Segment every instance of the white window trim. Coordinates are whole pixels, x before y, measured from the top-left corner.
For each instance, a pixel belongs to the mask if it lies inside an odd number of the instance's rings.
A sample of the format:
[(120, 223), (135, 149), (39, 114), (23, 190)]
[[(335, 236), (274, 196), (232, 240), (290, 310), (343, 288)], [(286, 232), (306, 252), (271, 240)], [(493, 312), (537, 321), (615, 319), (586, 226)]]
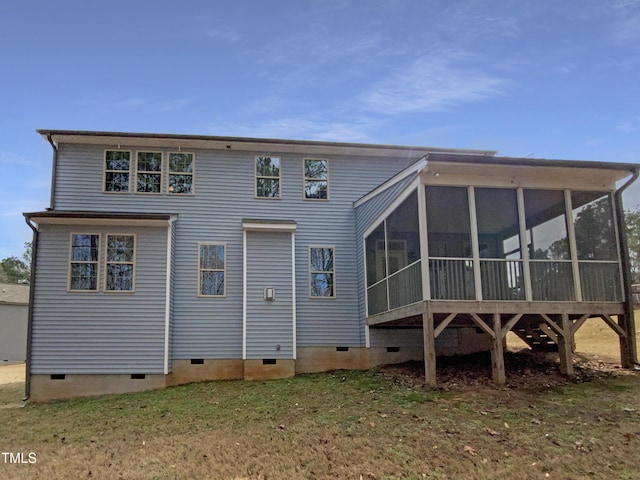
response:
[[(255, 155), (253, 164), (254, 180), (254, 198), (262, 200), (281, 200), (282, 196), (282, 164), (283, 164), (281, 156), (274, 156), (266, 154), (262, 155)], [(258, 175), (257, 168), (257, 159), (266, 157), (271, 158), (277, 158), (279, 162), (279, 176), (268, 176)], [(278, 196), (274, 197), (267, 197), (258, 195), (258, 179), (265, 179), (278, 180), (279, 184), (279, 192)]]
[[(337, 295), (336, 278), (336, 249), (334, 245), (309, 245), (308, 250), (308, 295), (310, 299), (317, 300), (330, 300), (335, 299)], [(316, 296), (312, 295), (312, 286), (311, 279), (314, 273), (333, 273), (333, 292), (332, 296)], [(311, 266), (311, 250), (320, 248), (327, 249), (331, 249), (333, 253), (333, 270), (329, 271), (312, 271)]]
[[(197, 245), (198, 252), (197, 257), (197, 297), (202, 298), (225, 298), (227, 295), (227, 257), (228, 251), (226, 242), (205, 241), (207, 242), (198, 242)], [(218, 269), (201, 269), (201, 257), (200, 259), (201, 246), (209, 246), (222, 246), (224, 249), (224, 267), (222, 270)], [(206, 295), (201, 293), (201, 273), (203, 270), (212, 271), (222, 271), (224, 280), (223, 287), (223, 295)]]
[[(99, 291), (100, 285), (100, 264), (102, 240), (102, 236), (100, 233), (92, 232), (70, 232), (69, 237), (68, 264), (67, 287), (67, 292), (72, 293), (95, 293)], [(73, 235), (83, 235), (98, 236), (98, 257), (96, 261), (72, 261)], [(72, 263), (92, 264), (95, 263), (96, 267), (96, 288), (91, 290), (87, 289), (72, 289), (71, 287)]]
[[(195, 195), (195, 185), (196, 163), (196, 157), (195, 152), (187, 151), (177, 151), (174, 150), (166, 152), (166, 190), (167, 195), (174, 196), (191, 196)], [(192, 155), (192, 172), (172, 172), (170, 169), (170, 158), (171, 154)], [(170, 189), (170, 181), (171, 175), (191, 175), (191, 193), (173, 193)]]
[[(105, 149), (103, 153), (102, 162), (103, 179), (102, 180), (102, 189), (103, 193), (112, 194), (124, 194), (131, 193), (132, 185), (132, 171), (134, 171), (133, 164), (135, 160), (137, 164), (137, 157), (134, 159), (133, 151), (116, 148), (117, 149)], [(106, 158), (107, 152), (129, 152), (129, 168), (128, 173), (129, 177), (128, 186), (128, 190), (124, 191), (114, 191), (106, 189), (106, 177), (107, 173), (116, 172), (125, 172), (125, 170), (107, 170), (106, 165)]]
[[(319, 158), (310, 158), (308, 157), (303, 159), (303, 187), (302, 192), (303, 200), (307, 201), (328, 202), (330, 198), (330, 183), (329, 162), (327, 159)], [(326, 181), (327, 187), (327, 199), (317, 198), (312, 198), (306, 197), (306, 185), (308, 181)], [(306, 176), (306, 161), (320, 161), (325, 162), (326, 172), (326, 179), (311, 177)]]
[[(148, 150), (137, 150), (135, 153), (134, 178), (133, 193), (140, 195), (161, 195), (163, 192), (164, 179), (165, 163), (165, 156), (162, 151)], [(147, 153), (160, 154), (161, 158), (161, 170), (158, 172), (142, 170), (139, 170), (138, 165), (138, 153)], [(159, 184), (160, 188), (158, 192), (138, 192), (137, 188), (138, 182), (138, 173), (152, 174), (156, 175), (160, 175), (160, 182)], [(168, 169), (168, 159), (166, 163)], [(167, 183), (168, 186), (168, 180)]]
[[(137, 250), (137, 234), (114, 232), (105, 233), (106, 240), (104, 244), (104, 269), (103, 292), (109, 294), (130, 294), (135, 293), (136, 282)], [(131, 290), (110, 290), (107, 288), (108, 276), (108, 265), (110, 264), (127, 265), (132, 264), (132, 286)], [(109, 237), (113, 236), (120, 236), (133, 237), (133, 249), (132, 262), (113, 261), (109, 261), (108, 256), (108, 247)]]

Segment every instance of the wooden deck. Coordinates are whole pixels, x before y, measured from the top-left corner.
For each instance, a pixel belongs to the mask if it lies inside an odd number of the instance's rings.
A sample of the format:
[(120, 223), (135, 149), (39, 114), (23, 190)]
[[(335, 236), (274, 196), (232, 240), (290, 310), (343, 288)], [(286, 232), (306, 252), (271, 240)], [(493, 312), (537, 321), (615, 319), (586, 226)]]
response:
[(437, 386), (435, 339), (449, 326), (471, 326), (479, 328), (491, 337), (492, 376), (495, 383), (505, 384), (504, 349), (505, 337), (516, 325), (523, 326), (542, 325), (558, 345), (561, 373), (568, 375), (573, 375), (572, 350), (575, 334), (588, 318), (600, 318), (619, 335), (620, 339), (622, 367), (629, 368), (633, 366), (635, 359), (635, 336), (627, 333), (633, 330), (634, 321), (632, 315), (625, 312), (625, 303), (619, 302), (526, 302), (474, 301), (455, 301), (427, 300), (368, 317), (367, 324), (371, 327), (383, 328), (388, 327), (419, 327), (423, 329), (424, 345), (425, 381), (427, 385), (433, 387)]

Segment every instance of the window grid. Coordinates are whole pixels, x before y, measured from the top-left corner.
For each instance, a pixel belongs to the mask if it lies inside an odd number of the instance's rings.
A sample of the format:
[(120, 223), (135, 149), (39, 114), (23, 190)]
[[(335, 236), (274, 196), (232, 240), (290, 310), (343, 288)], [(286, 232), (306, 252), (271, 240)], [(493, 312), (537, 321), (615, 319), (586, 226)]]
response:
[(110, 292), (130, 292), (134, 291), (135, 283), (135, 235), (113, 234), (107, 235), (105, 262), (105, 291)]
[(84, 233), (72, 233), (70, 236), (69, 259), (68, 286), (68, 291), (79, 292), (96, 292), (98, 289), (100, 238), (100, 234)]
[(328, 183), (329, 179), (328, 170), (328, 161), (319, 159), (304, 159), (304, 198), (310, 200), (328, 200), (329, 196), (329, 188)]
[(280, 199), (280, 189), (281, 165), (279, 157), (263, 156), (256, 157), (255, 168), (256, 181), (255, 182), (256, 187), (255, 192), (256, 198), (276, 199)]
[(130, 189), (131, 151), (117, 150), (106, 150), (104, 161), (104, 191), (116, 193), (128, 193)]
[(188, 195), (194, 193), (194, 187), (193, 183), (194, 177), (194, 153), (169, 152), (168, 157), (168, 186), (167, 190), (169, 194), (178, 195)]
[(162, 162), (163, 164), (162, 152), (137, 151), (136, 172), (136, 193), (157, 194), (161, 193), (162, 187)]
[(332, 246), (309, 246), (309, 294), (311, 298), (336, 298), (335, 283), (335, 248)]
[(226, 297), (226, 244), (222, 243), (198, 243), (198, 297)]

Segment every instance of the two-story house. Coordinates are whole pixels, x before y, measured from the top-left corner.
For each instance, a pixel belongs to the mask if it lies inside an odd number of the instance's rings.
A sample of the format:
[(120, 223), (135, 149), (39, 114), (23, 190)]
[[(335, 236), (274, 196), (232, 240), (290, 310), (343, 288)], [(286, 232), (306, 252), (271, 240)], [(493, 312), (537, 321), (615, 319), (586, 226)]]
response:
[[(601, 317), (620, 335), (622, 362), (629, 367), (635, 358), (620, 192), (637, 177), (638, 164), (499, 158), (495, 152), (363, 144), (204, 136), (39, 130), (53, 148), (51, 206), (45, 211), (24, 214), (34, 233), (32, 297), (29, 326), (27, 395), (36, 400), (147, 389), (201, 380), (281, 378), (304, 372), (357, 368), (424, 358), (427, 384), (435, 385), (435, 355), (492, 350), (494, 380), (504, 382), (503, 338), (512, 328), (529, 340), (544, 330), (558, 346), (565, 373), (571, 373), (570, 344), (576, 330), (590, 317)], [(615, 183), (629, 177), (619, 190)]]

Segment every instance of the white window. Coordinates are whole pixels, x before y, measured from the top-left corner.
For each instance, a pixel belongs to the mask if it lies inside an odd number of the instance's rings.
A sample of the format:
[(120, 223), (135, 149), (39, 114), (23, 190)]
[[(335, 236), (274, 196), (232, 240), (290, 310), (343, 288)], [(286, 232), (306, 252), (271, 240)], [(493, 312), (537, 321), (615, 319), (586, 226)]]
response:
[(134, 290), (135, 266), (135, 235), (107, 235), (107, 240), (105, 270), (105, 291), (114, 292), (125, 292)]
[(168, 172), (168, 194), (192, 194), (194, 190), (194, 153), (188, 153), (170, 152), (168, 161), (169, 165)]
[(145, 152), (137, 151), (136, 174), (136, 193), (161, 193), (162, 177), (162, 152)]
[(310, 292), (310, 296), (314, 298), (335, 298), (335, 275), (334, 248), (325, 246), (310, 246), (309, 251)]
[(226, 244), (200, 243), (199, 248), (198, 260), (199, 268), (198, 291), (198, 296), (207, 297), (224, 297), (226, 294)]
[(104, 175), (104, 190), (107, 192), (115, 192), (126, 193), (130, 191), (130, 186), (131, 152), (119, 150), (105, 150)]
[(69, 274), (68, 289), (71, 291), (97, 291), (98, 287), (98, 268), (100, 244), (100, 235), (96, 234), (86, 234), (71, 234), (69, 261)]
[(327, 160), (311, 159), (304, 159), (304, 199), (324, 200), (328, 200), (328, 164)]
[(256, 198), (280, 198), (280, 158), (276, 157), (262, 156), (260, 157), (256, 157)]

